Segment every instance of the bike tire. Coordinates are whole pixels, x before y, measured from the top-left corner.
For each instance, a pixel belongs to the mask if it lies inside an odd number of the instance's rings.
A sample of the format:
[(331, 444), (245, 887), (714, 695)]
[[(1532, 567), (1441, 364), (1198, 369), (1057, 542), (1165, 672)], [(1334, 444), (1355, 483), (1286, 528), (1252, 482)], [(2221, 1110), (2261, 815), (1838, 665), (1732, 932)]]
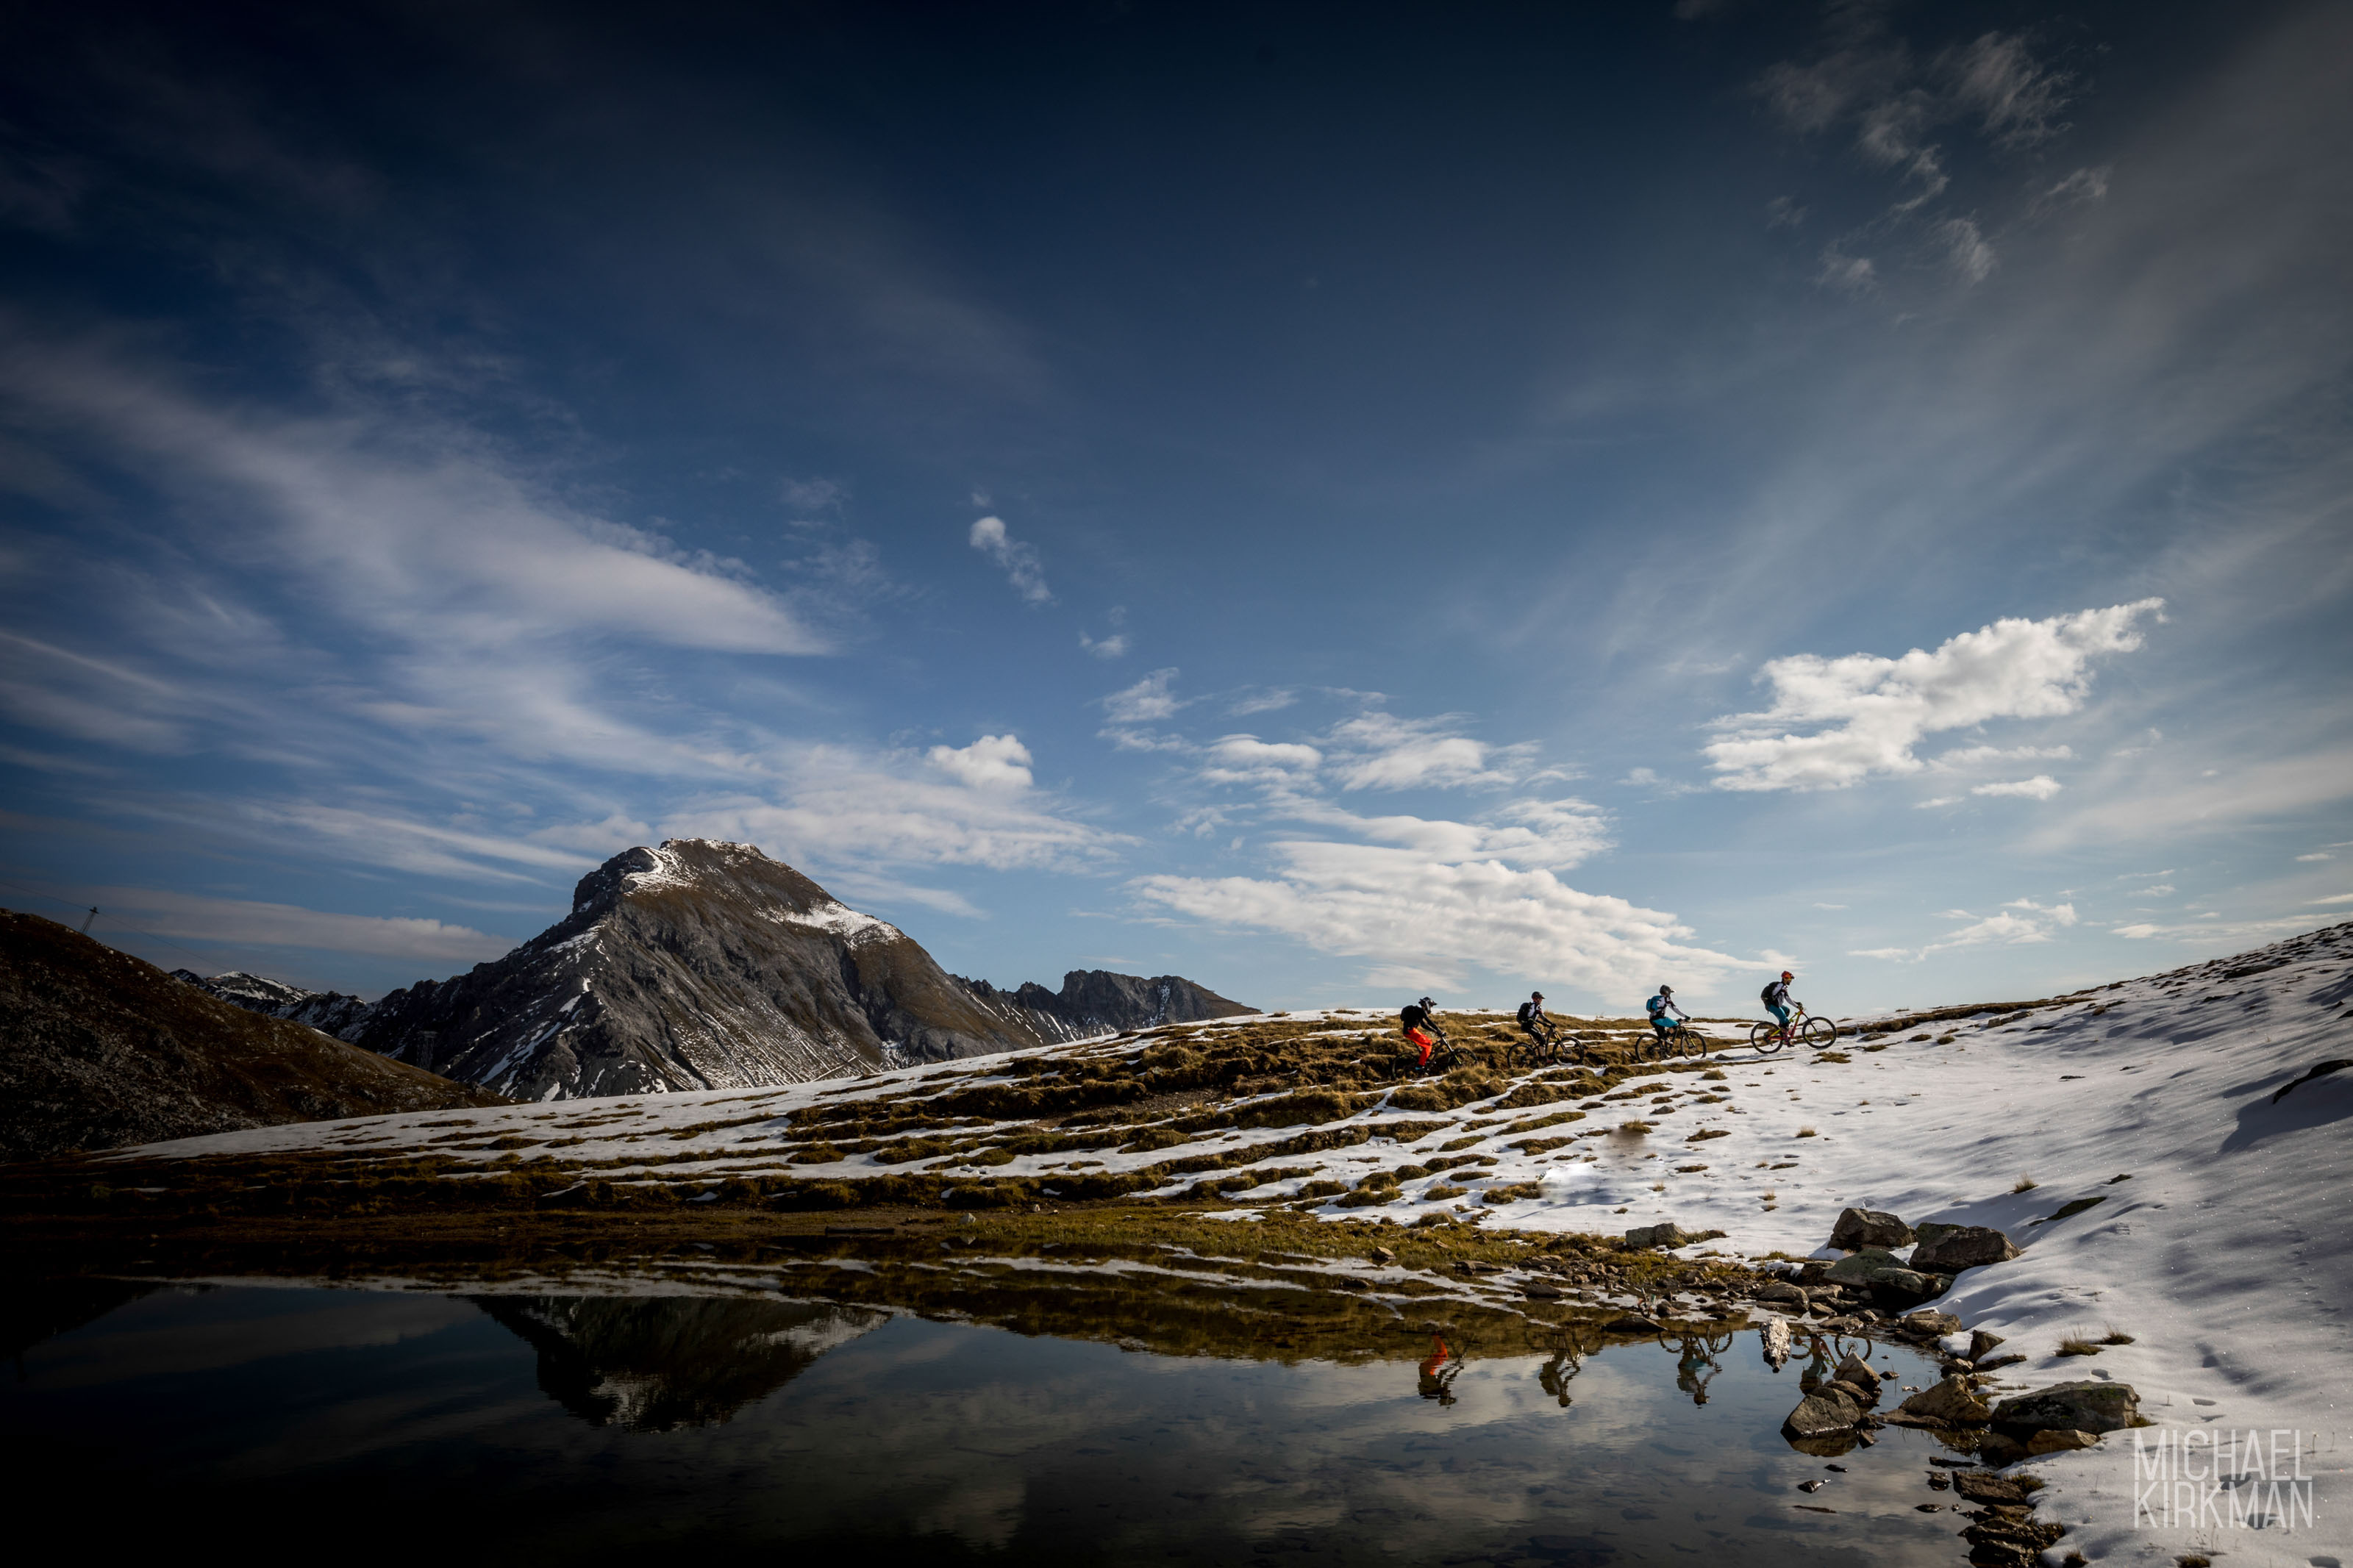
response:
[(1768, 1022), (1761, 1022), (1752, 1026), (1749, 1037), (1750, 1045), (1761, 1055), (1771, 1055), (1778, 1051), (1784, 1042), (1779, 1037), (1780, 1026)]
[(1810, 1016), (1803, 1026), (1802, 1035), (1806, 1044), (1818, 1050), (1829, 1048), (1836, 1041), (1839, 1033), (1836, 1025), (1830, 1020)]

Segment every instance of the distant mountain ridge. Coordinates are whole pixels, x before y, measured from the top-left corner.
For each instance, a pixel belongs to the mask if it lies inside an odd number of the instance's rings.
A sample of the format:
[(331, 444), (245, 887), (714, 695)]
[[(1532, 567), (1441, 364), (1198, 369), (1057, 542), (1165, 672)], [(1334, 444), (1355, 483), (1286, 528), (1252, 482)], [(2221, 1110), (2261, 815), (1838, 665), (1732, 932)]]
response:
[(506, 955), (457, 977), (404, 987), (372, 1005), (337, 993), (314, 994), (247, 973), (179, 977), (248, 1010), (301, 1021), (400, 1061), (528, 1100), (765, 1085), (875, 1072), (921, 1060), (965, 1057), (1254, 1011), (1179, 976), (1139, 977), (1072, 970), (1058, 993), (1030, 983), (1010, 992), (949, 974), (898, 928), (845, 906), (806, 876), (750, 846), (690, 838), (625, 850), (580, 880), (568, 916)]
[(301, 1121), (499, 1105), (503, 1097), (395, 1062), (310, 1028), (187, 987), (152, 965), (39, 916), (0, 910), (0, 1160), (34, 1158)]

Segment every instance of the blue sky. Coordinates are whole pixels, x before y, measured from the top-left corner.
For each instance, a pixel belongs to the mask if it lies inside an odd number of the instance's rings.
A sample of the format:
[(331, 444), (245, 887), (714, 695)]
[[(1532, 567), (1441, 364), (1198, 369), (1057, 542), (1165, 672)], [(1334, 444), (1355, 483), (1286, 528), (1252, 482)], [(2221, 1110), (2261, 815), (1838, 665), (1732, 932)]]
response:
[(0, 60), (0, 898), (49, 914), (95, 901), (103, 935), (148, 958), (373, 993), (491, 957), (558, 917), (580, 872), (628, 844), (688, 834), (753, 841), (914, 934), (952, 969), (1008, 984), (1083, 966), (1187, 974), (1252, 1004), (1508, 1002), (1535, 984), (1571, 1011), (1628, 1005), (1666, 978), (1704, 1008), (1741, 1011), (1784, 963), (1823, 1009), (2037, 994), (2232, 951), (2353, 913), (2353, 530), (2350, 8), (1665, 4), (1604, 7), (81, 7), (15, 16)]

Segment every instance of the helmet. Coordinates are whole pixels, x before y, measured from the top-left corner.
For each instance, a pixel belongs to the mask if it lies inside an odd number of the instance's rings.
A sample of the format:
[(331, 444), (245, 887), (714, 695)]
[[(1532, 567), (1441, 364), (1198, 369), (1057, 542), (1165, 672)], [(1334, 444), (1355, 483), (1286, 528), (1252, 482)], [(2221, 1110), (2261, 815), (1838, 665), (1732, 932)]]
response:
[(1785, 970), (1781, 973), (1780, 979), (1787, 981), (1794, 979), (1794, 975), (1792, 972)]
[(1433, 999), (1427, 995), (1419, 998), (1418, 1005), (1425, 1008), (1434, 1005)]
[(1531, 994), (1531, 1000), (1543, 1000), (1545, 994), (1540, 991), (1535, 991)]
[(1672, 989), (1671, 985), (1662, 983), (1658, 987), (1659, 994), (1662, 995), (1672, 995)]

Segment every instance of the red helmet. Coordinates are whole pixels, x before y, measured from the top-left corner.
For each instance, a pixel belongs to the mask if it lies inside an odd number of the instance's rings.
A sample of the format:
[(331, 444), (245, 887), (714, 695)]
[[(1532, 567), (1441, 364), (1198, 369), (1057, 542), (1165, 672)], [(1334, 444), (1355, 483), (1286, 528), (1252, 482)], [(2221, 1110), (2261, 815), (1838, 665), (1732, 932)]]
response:
[(1785, 981), (1792, 980), (1794, 976), (1792, 972), (1785, 970), (1781, 973), (1780, 978)]

